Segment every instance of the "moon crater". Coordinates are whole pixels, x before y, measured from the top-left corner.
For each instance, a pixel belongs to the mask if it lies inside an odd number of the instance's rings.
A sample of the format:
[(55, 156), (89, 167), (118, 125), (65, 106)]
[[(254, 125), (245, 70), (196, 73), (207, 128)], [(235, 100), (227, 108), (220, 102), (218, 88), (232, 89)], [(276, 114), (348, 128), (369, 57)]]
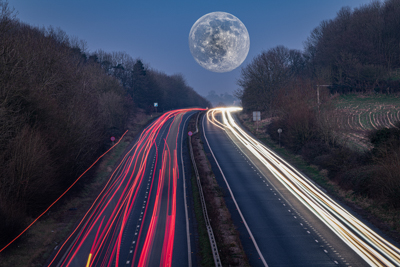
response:
[(229, 13), (221, 12), (213, 12), (203, 16), (195, 22), (190, 31), (189, 36), (189, 45), (191, 53), (196, 61), (204, 68), (214, 72), (228, 72), (238, 67), (246, 59), (250, 45), (250, 40), (248, 32), (243, 23), (237, 18)]

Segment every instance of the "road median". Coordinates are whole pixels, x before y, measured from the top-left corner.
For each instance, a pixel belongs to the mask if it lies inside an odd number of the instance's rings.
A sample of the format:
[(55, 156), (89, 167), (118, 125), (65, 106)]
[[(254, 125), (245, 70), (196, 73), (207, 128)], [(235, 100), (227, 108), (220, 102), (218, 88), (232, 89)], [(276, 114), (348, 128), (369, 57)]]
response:
[[(194, 156), (200, 179), (201, 188), (204, 194), (204, 198), (207, 205), (207, 211), (211, 226), (213, 230), (220, 256), (222, 265), (237, 266), (249, 266), (247, 258), (245, 254), (239, 237), (239, 233), (236, 228), (231, 218), (231, 215), (224, 201), (224, 193), (218, 184), (212, 171), (211, 166), (207, 158), (203, 148), (203, 144), (200, 137), (202, 133), (197, 133), (192, 136), (191, 141)], [(194, 131), (196, 127), (193, 119), (189, 125)]]

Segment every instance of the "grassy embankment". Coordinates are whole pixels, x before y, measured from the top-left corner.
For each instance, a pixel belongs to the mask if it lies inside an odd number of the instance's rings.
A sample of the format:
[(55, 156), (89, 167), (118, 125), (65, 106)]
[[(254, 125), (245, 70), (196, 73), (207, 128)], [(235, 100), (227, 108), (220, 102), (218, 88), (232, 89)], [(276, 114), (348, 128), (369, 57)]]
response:
[(95, 165), (93, 170), (82, 177), (82, 181), (78, 182), (75, 187), (68, 193), (45, 215), (39, 220), (10, 247), (0, 254), (0, 266), (44, 266), (53, 251), (67, 236), (71, 232), (78, 221), (82, 218), (101, 190), (109, 177), (115, 165), (124, 153), (126, 149), (131, 143), (137, 134), (145, 127), (148, 122), (154, 118), (143, 113), (136, 113), (129, 123), (128, 128), (129, 131), (122, 141), (99, 162)]
[[(294, 154), (279, 145), (271, 139), (265, 131), (265, 127), (269, 122), (267, 119), (260, 122), (258, 133), (252, 118), (248, 114), (240, 113), (238, 116), (243, 125), (260, 140), (269, 147), (275, 151), (287, 161), (320, 185), (330, 194), (347, 204), (372, 223), (398, 242), (400, 241), (400, 210), (359, 195), (353, 194), (353, 190), (344, 190), (336, 183), (327, 178), (327, 170), (320, 170), (317, 166), (308, 164), (303, 160), (301, 156)], [(355, 148), (365, 150), (372, 146), (366, 143), (365, 137), (368, 130), (383, 127), (390, 127), (395, 121), (400, 119), (400, 98), (396, 97), (384, 96), (375, 97), (367, 96), (354, 96), (341, 96), (335, 100), (335, 106), (339, 115), (337, 121), (340, 130), (342, 128), (344, 134), (352, 134), (358, 136), (358, 139), (354, 139), (348, 144)]]

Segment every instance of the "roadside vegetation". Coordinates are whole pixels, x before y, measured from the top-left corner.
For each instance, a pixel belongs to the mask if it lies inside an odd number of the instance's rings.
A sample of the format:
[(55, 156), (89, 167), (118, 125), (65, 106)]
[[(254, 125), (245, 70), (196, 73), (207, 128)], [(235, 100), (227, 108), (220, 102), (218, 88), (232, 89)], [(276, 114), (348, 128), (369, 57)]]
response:
[(0, 266), (45, 266), (55, 248), (64, 241), (76, 225), (76, 224), (84, 215), (92, 204), (94, 200), (102, 189), (110, 176), (115, 166), (122, 157), (127, 149), (132, 145), (132, 141), (136, 136), (154, 117), (145, 113), (138, 109), (128, 122), (127, 127), (129, 131), (123, 138), (121, 142), (111, 151), (81, 179), (84, 180), (75, 185), (79, 188), (64, 196), (51, 210), (29, 229), (29, 231), (25, 234), (14, 244), (12, 249), (8, 249), (0, 254)]
[[(154, 102), (158, 103), (158, 111), (195, 106), (203, 107), (210, 106), (209, 102), (200, 96), (187, 84), (181, 75), (170, 76), (158, 71), (149, 69), (140, 59), (135, 59), (123, 52), (108, 53), (103, 51), (88, 52), (85, 42), (69, 36), (62, 29), (46, 28), (36, 28), (19, 21), (6, 1), (0, 0), (0, 234), (0, 250), (27, 226), (73, 183), (80, 174), (85, 170), (107, 149), (112, 145), (111, 136), (118, 138), (125, 132), (129, 123), (141, 113), (140, 109), (149, 114), (155, 111)], [(77, 191), (82, 190), (83, 185), (73, 189)], [(133, 123), (138, 127), (144, 126)]]
[[(383, 2), (375, 1), (353, 10), (347, 7), (342, 8), (334, 19), (321, 22), (311, 33), (307, 40), (303, 51), (295, 50), (280, 46), (262, 52), (243, 68), (238, 83), (240, 87), (236, 92), (236, 96), (241, 100), (244, 113), (240, 116), (244, 123), (249, 123), (253, 111), (261, 111), (263, 120), (260, 124), (260, 139), (270, 143), (281, 144), (285, 152), (317, 170), (322, 177), (321, 182), (333, 187), (336, 194), (355, 204), (357, 209), (363, 209), (373, 221), (398, 239), (400, 228), (400, 112), (400, 74), (400, 30), (400, 0), (387, 0)], [(280, 135), (278, 129), (282, 130)]]

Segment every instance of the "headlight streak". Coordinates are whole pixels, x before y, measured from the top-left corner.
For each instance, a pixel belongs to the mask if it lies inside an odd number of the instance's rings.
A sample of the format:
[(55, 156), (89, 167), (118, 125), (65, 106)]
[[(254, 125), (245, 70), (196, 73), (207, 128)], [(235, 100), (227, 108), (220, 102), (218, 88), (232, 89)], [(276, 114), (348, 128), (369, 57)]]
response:
[[(98, 197), (77, 227), (60, 248), (50, 264), (55, 266), (55, 260), (63, 247), (70, 243), (68, 251), (63, 257), (57, 266), (69, 266), (76, 265), (78, 258), (82, 259), (82, 253), (87, 253), (85, 266), (118, 266), (125, 262), (121, 254), (123, 234), (127, 229), (128, 221), (137, 199), (140, 188), (144, 188), (147, 194), (144, 202), (145, 208), (140, 219), (141, 223), (137, 238), (137, 244), (144, 233), (144, 244), (142, 248), (135, 246), (133, 255), (132, 266), (136, 263), (140, 266), (148, 266), (152, 253), (161, 253), (160, 266), (171, 266), (176, 223), (176, 199), (177, 181), (179, 177), (179, 168), (177, 158), (177, 146), (179, 129), (184, 113), (200, 109), (184, 109), (167, 112), (148, 126), (142, 133), (135, 144), (125, 156), (112, 174), (109, 180)], [(158, 155), (156, 141), (160, 137), (161, 129), (169, 129), (163, 140), (162, 160), (161, 169), (152, 171), (151, 186), (145, 185), (147, 167), (152, 164), (148, 159), (151, 152), (155, 150), (155, 166), (157, 166)], [(145, 220), (149, 206), (149, 199), (152, 194), (153, 184), (156, 188), (155, 203), (151, 213), (151, 225), (145, 225)], [(162, 251), (152, 252), (155, 234), (163, 234)], [(161, 225), (160, 215), (165, 217)], [(168, 144), (173, 144), (171, 149)], [(164, 211), (160, 213), (162, 206)], [(139, 255), (139, 259), (134, 259)]]
[[(338, 204), (323, 192), (314, 184), (272, 151), (246, 133), (237, 125), (232, 117), (231, 113), (241, 108), (218, 108), (207, 111), (207, 118), (211, 123), (232, 133), (252, 154), (258, 158), (285, 187), (302, 203), (323, 222), (341, 239), (348, 245), (371, 266), (400, 266), (400, 250), (396, 247), (384, 239)], [(222, 123), (215, 118), (216, 113), (221, 113), (222, 119)]]

